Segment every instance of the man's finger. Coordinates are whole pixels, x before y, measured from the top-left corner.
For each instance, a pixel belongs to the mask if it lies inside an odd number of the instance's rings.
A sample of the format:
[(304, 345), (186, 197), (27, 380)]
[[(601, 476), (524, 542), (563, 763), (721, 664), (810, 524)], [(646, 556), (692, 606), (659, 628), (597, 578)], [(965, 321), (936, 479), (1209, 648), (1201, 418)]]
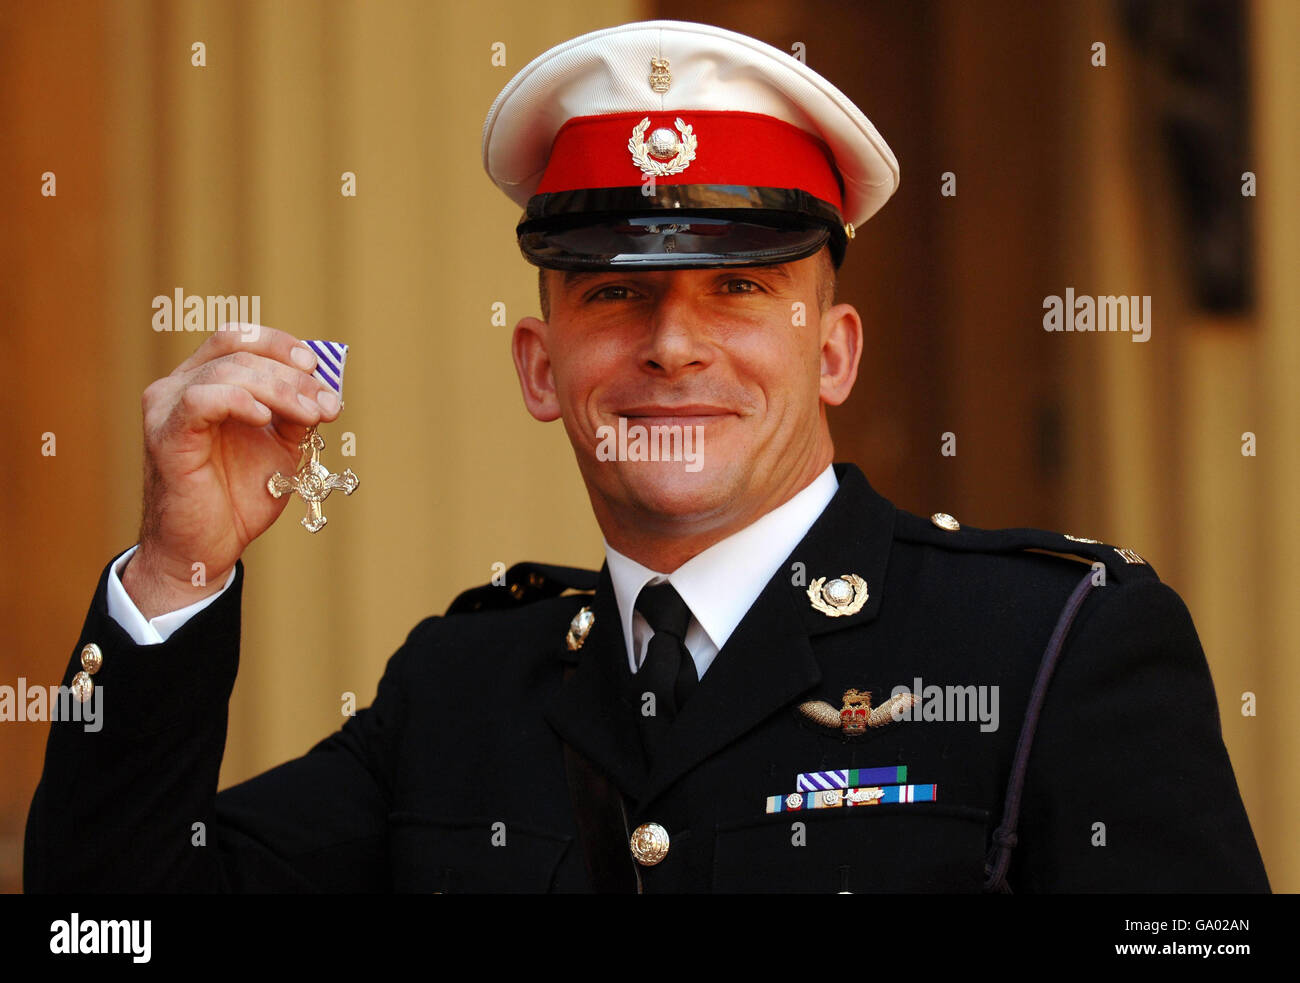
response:
[(337, 401), (329, 388), (311, 375), (266, 357), (245, 352), (238, 352), (198, 367), (194, 375), (192, 384), (223, 383), (237, 385), (247, 389), (276, 413), (303, 425), (309, 425), (334, 419), (338, 411)]
[(306, 426), (292, 422), (280, 416), (272, 416), (272, 425), (275, 432), (285, 442), (294, 446), (301, 444), (307, 430)]
[(271, 421), (273, 414), (271, 408), (257, 399), (246, 389), (234, 385), (213, 383), (189, 386), (182, 393), (173, 420), (175, 427), (191, 431), (199, 431), (231, 419), (256, 427), (264, 426)]
[(316, 365), (316, 355), (309, 347), (289, 333), (262, 325), (250, 324), (227, 324), (206, 339), (192, 355), (178, 366), (174, 374), (188, 373), (208, 362), (239, 352), (247, 352), (266, 357), (309, 373)]

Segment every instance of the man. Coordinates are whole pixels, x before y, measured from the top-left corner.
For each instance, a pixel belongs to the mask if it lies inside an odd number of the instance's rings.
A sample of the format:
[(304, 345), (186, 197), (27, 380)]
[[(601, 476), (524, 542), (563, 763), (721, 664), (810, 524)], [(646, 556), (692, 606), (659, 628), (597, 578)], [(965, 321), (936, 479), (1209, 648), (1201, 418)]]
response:
[[(517, 231), (523, 255), (541, 268), (543, 319), (523, 318), (512, 351), (526, 407), (539, 421), (563, 420), (608, 548), (600, 573), (528, 564), (511, 569), (508, 589), (486, 586), (460, 596), (446, 616), (421, 621), (389, 663), (374, 703), (302, 757), (217, 795), (216, 784), (237, 662), (243, 550), (284, 508), (265, 491), (268, 474), (291, 469), (304, 428), (337, 416), (339, 401), (311, 373), (318, 356), (284, 333), (218, 334), (145, 394), (146, 506), (139, 546), (106, 568), (67, 674), (113, 688), (115, 711), (93, 738), (74, 725), (55, 724), (27, 829), (28, 890), (769, 891), (1267, 891), (1267, 882), (1223, 744), (1211, 680), (1186, 608), (1135, 551), (1036, 530), (984, 531), (896, 510), (850, 465), (835, 465), (825, 409), (848, 398), (862, 353), (862, 323), (852, 306), (833, 303), (834, 274), (854, 233), (896, 189), (898, 164), (870, 121), (832, 85), (781, 51), (716, 27), (660, 21), (597, 31), (550, 50), (521, 71), (494, 102), (483, 135), (487, 173), (526, 211)], [(194, 556), (221, 573), (200, 600), (189, 581)], [(208, 829), (208, 847), (191, 846), (194, 822)]]

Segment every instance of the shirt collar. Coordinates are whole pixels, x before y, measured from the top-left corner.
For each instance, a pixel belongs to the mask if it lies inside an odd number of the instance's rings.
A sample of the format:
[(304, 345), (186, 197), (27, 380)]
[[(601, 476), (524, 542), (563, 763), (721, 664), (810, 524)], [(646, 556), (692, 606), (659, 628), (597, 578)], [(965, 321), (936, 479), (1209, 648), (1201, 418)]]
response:
[(632, 622), (636, 598), (647, 583), (668, 581), (674, 586), (716, 648), (720, 650), (786, 558), (790, 555), (836, 494), (839, 481), (831, 465), (796, 495), (741, 530), (711, 546), (667, 575), (653, 570), (624, 555), (605, 542), (606, 559), (619, 610), (629, 662), (634, 663)]

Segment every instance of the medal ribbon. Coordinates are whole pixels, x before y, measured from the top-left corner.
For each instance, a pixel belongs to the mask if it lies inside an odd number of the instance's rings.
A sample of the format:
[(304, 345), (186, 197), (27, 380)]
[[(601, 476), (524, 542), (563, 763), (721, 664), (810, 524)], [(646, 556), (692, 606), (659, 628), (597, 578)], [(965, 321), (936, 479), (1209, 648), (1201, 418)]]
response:
[(342, 400), (343, 374), (349, 346), (344, 343), (320, 340), (306, 340), (305, 343), (318, 357), (317, 365), (312, 375), (335, 392)]

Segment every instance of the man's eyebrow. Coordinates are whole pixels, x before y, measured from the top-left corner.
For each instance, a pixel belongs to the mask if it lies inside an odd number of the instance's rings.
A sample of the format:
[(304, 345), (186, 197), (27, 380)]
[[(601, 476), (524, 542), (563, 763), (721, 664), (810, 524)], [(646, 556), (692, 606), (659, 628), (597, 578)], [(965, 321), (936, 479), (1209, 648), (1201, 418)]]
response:
[[(760, 272), (767, 274), (772, 275), (789, 283), (793, 282), (794, 277), (785, 264), (780, 264), (755, 268)], [(743, 271), (744, 268), (739, 268)]]

